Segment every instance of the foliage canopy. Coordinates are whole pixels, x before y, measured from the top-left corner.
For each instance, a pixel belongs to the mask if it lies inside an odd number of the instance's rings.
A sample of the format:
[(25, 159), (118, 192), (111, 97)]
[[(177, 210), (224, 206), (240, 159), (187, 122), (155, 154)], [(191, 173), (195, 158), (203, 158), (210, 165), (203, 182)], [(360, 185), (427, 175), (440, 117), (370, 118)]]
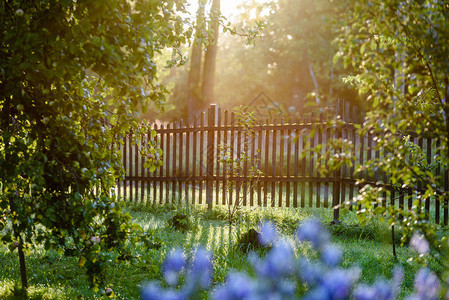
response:
[[(114, 190), (116, 177), (121, 175), (120, 152), (115, 142), (121, 140), (126, 131), (137, 128), (138, 110), (153, 102), (160, 106), (163, 100), (164, 88), (156, 84), (155, 55), (166, 47), (177, 47), (188, 39), (187, 26), (179, 13), (185, 11), (183, 1), (139, 1), (131, 3), (125, 0), (91, 1), (9, 1), (0, 3), (0, 91), (0, 214), (1, 240), (18, 249), (25, 271), (23, 252), (38, 244), (43, 244), (46, 249), (57, 249), (65, 254), (79, 257), (79, 266), (85, 266), (95, 290), (102, 282), (101, 272), (107, 261), (107, 252), (118, 249), (122, 258), (130, 257), (125, 252), (125, 241), (133, 226), (129, 219), (113, 201), (116, 197)], [(149, 164), (159, 164), (159, 160), (152, 160)]]

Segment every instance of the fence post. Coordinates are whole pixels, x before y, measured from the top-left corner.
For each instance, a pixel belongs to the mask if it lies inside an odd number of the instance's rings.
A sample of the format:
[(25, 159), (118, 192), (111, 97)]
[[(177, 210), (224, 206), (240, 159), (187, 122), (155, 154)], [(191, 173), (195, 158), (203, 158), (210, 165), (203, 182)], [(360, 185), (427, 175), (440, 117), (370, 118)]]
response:
[[(335, 224), (340, 224), (339, 215), (339, 207), (335, 207), (340, 204), (340, 198), (341, 188), (340, 190), (341, 182), (341, 166), (335, 170), (334, 174), (333, 197), (332, 201), (333, 211), (333, 219), (332, 223)], [(343, 112), (342, 106), (344, 107), (341, 100), (338, 100), (336, 114), (338, 118), (339, 114), (342, 118), (342, 110)], [(342, 137), (342, 129), (340, 125), (337, 125), (337, 127), (335, 137), (337, 139), (341, 139)]]
[(214, 134), (214, 130), (211, 128), (215, 126), (215, 119), (216, 105), (212, 103), (208, 109), (208, 114), (207, 118), (208, 124), (207, 145), (206, 150), (207, 148), (207, 162), (206, 169), (207, 173), (206, 178), (206, 202), (209, 210), (212, 208), (213, 198), (213, 175), (214, 155), (214, 151), (216, 147), (215, 143)]

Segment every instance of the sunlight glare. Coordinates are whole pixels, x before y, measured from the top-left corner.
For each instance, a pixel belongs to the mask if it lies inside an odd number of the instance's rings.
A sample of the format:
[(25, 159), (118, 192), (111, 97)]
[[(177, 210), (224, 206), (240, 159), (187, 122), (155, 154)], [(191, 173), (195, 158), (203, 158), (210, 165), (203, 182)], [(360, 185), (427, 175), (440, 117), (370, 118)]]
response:
[[(220, 1), (221, 7), (221, 11), (222, 15), (229, 19), (236, 16), (239, 10), (238, 11), (238, 6), (248, 1), (246, 0), (222, 0)], [(198, 0), (186, 0), (189, 5), (189, 10), (193, 17), (195, 15), (198, 5)], [(208, 1), (208, 6), (210, 6), (211, 0)], [(258, 2), (264, 2), (262, 1), (255, 1)]]

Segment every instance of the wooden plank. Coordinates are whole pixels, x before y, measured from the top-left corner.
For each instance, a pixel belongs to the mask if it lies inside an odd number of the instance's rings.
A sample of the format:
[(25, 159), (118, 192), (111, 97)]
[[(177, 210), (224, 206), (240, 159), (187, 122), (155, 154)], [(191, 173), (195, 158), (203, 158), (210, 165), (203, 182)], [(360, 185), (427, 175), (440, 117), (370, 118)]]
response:
[[(304, 120), (309, 123), (291, 124), (282, 125), (278, 124), (273, 124), (255, 125), (253, 129), (256, 130), (263, 130), (267, 129), (272, 130), (287, 130), (289, 129), (310, 130), (314, 125), (310, 123), (310, 120)], [(170, 130), (164, 129), (165, 130), (160, 129), (158, 132), (172, 133), (187, 132), (192, 132), (196, 130), (193, 128), (171, 128)], [(236, 131), (240, 130), (244, 127), (235, 125), (230, 127), (231, 128), (222, 126), (214, 128), (214, 130), (219, 131), (231, 130), (232, 129)], [(343, 124), (342, 127), (346, 129), (350, 129), (354, 127), (353, 124)], [(412, 136), (417, 134), (411, 132), (406, 132)]]
[[(178, 182), (177, 179), (179, 175), (178, 173), (177, 156), (178, 136), (178, 135), (175, 131), (173, 134), (173, 144), (172, 149), (173, 153), (172, 160), (172, 192), (171, 203), (175, 204), (176, 202), (177, 204), (178, 196), (180, 196), (176, 194)], [(173, 128), (178, 128), (178, 126), (177, 122), (173, 122)]]
[[(435, 222), (438, 224), (440, 224), (440, 207), (441, 203), (440, 202), (439, 197), (436, 197), (435, 204)], [(435, 159), (440, 156), (440, 149), (441, 145), (440, 144), (440, 139), (436, 140), (436, 146), (437, 152), (433, 159)], [(441, 182), (439, 179), (441, 175), (441, 168), (440, 163), (437, 164), (436, 173), (436, 177), (439, 182)]]
[[(144, 203), (144, 198), (146, 190), (146, 188), (145, 190), (146, 185), (150, 185), (150, 183), (145, 183), (144, 181), (140, 181), (140, 191), (141, 195), (140, 200), (141, 203)], [(140, 153), (140, 172), (141, 176), (145, 177), (145, 171), (144, 166), (145, 158)], [(142, 152), (145, 147), (145, 145), (147, 145), (146, 140), (148, 137), (148, 133), (141, 133), (141, 150)]]
[[(129, 140), (128, 142), (129, 150), (128, 148), (129, 154), (128, 152), (129, 168), (129, 174), (130, 176), (134, 176), (133, 169), (133, 146), (132, 148), (133, 133), (131, 129), (129, 136)], [(129, 197), (128, 201), (131, 202), (133, 201), (133, 188), (134, 180), (130, 180), (129, 183)]]
[[(340, 191), (341, 177), (341, 168), (338, 168), (340, 169), (335, 170), (334, 175), (333, 194), (332, 192), (333, 198), (332, 202), (333, 212), (333, 221), (338, 221), (339, 219), (339, 210), (338, 206), (340, 203), (340, 197), (341, 189)], [(342, 131), (341, 126), (337, 126), (335, 134), (335, 137), (337, 140), (342, 138)], [(341, 118), (342, 111), (341, 105), (342, 105), (340, 100), (339, 99), (337, 106), (337, 118), (339, 117)]]
[[(165, 142), (166, 134), (162, 133), (160, 133), (161, 149), (163, 153), (162, 155), (163, 164), (161, 168), (158, 170), (159, 176), (164, 176), (166, 168), (165, 169), (166, 161), (166, 144)], [(164, 191), (165, 189), (166, 192), (166, 188), (164, 189), (164, 188), (165, 182), (161, 181), (159, 183), (159, 203), (161, 204), (164, 198)], [(153, 200), (153, 204), (157, 203), (156, 202), (156, 196)], [(161, 125), (161, 129), (164, 129), (164, 125), (162, 123)]]
[[(243, 168), (242, 172), (243, 177), (247, 179), (247, 180), (243, 181), (242, 186), (243, 206), (247, 207), (247, 200), (248, 178), (248, 163), (246, 159), (245, 159), (243, 163)], [(250, 152), (249, 154), (250, 148), (250, 137), (249, 137), (247, 132), (242, 132), (242, 139), (243, 147), (247, 157), (250, 157)]]
[[(286, 177), (289, 178), (291, 177), (291, 168), (290, 163), (291, 165), (292, 145), (292, 137), (291, 139), (292, 132), (291, 130), (287, 130), (287, 137), (288, 137), (286, 141), (287, 145), (287, 149), (286, 173)], [(291, 189), (290, 182), (286, 182), (286, 207), (290, 207), (290, 198)]]
[[(422, 136), (418, 137), (418, 146), (423, 152), (424, 150), (423, 145), (424, 141)], [(422, 188), (423, 183), (420, 181), (418, 181), (417, 186), (420, 191)], [(422, 204), (422, 200), (420, 196), (419, 198), (419, 209), (420, 209)], [(411, 142), (415, 142), (412, 140), (415, 138), (411, 137)], [(408, 157), (409, 159), (412, 157)], [(421, 210), (418, 211), (421, 212)]]
[[(238, 176), (241, 176), (242, 174), (241, 153), (241, 147), (243, 142), (242, 139), (242, 131), (238, 129), (237, 134), (236, 146), (237, 148), (237, 158), (236, 158), (239, 163), (238, 164), (238, 168), (237, 172)], [(241, 198), (242, 200), (241, 193), (241, 186), (242, 184), (239, 180), (236, 184), (236, 198), (235, 200), (238, 207), (242, 204)]]
[[(167, 138), (166, 151), (167, 149), (166, 156), (166, 163), (167, 161), (166, 168), (166, 174), (167, 178), (169, 178), (173, 176), (171, 167), (172, 149), (173, 151), (172, 142), (172, 136), (173, 135), (168, 132), (167, 133)], [(169, 200), (171, 195), (170, 194), (170, 189), (172, 184), (172, 180), (167, 180), (165, 183), (165, 195), (164, 204), (166, 204), (170, 202)], [(170, 124), (167, 124), (167, 129), (170, 129)]]
[[(205, 137), (204, 139), (205, 131), (205, 114), (203, 111), (200, 116), (200, 129), (199, 136), (200, 134), (199, 155), (200, 155), (199, 160), (200, 158), (199, 173), (200, 177), (204, 177), (205, 173), (204, 166), (204, 157), (205, 151), (204, 147)], [(202, 179), (199, 183), (199, 204), (202, 204), (203, 193), (203, 189), (204, 179)]]
[[(284, 182), (282, 183), (291, 182), (304, 182), (323, 183), (327, 181), (327, 179), (322, 177), (317, 177), (301, 176), (288, 178), (284, 176), (276, 176), (274, 177), (270, 175), (268, 176), (260, 177), (260, 182)], [(171, 177), (143, 177), (137, 176), (135, 177), (126, 177), (129, 179), (136, 180), (153, 181), (158, 181), (171, 180)], [(180, 181), (184, 181), (188, 179), (196, 180), (197, 181), (204, 180), (204, 177), (198, 176), (194, 177), (190, 176), (181, 176), (177, 178)], [(234, 180), (236, 182), (243, 182), (248, 179), (241, 176), (237, 176), (235, 177), (231, 177), (231, 180)], [(347, 183), (345, 184), (352, 183), (356, 183), (350, 179), (340, 178), (340, 181)], [(375, 182), (371, 182), (365, 181), (365, 184), (369, 184), (373, 186), (376, 186)], [(222, 175), (217, 179), (223, 180)], [(377, 186), (382, 188), (382, 185)], [(386, 186), (388, 188), (392, 186)]]
[(444, 179), (444, 190), (446, 193), (445, 199), (444, 202), (444, 220), (443, 222), (446, 227), (448, 224), (449, 201), (449, 193), (448, 195), (449, 189), (449, 170), (445, 170)]
[[(177, 157), (178, 163), (177, 173), (176, 177), (183, 176), (183, 155), (185, 152), (183, 148), (183, 133), (181, 132), (177, 134), (178, 136), (178, 141), (177, 145), (178, 149), (178, 153)], [(178, 203), (182, 202), (183, 197), (182, 193), (183, 189), (182, 187), (185, 182), (181, 181), (178, 180), (177, 185), (178, 185), (177, 194), (177, 199)], [(179, 128), (183, 128), (183, 121), (184, 120), (180, 119), (179, 124)]]
[[(152, 184), (153, 188), (153, 198), (155, 197), (156, 193), (156, 182), (155, 181), (151, 182), (142, 182), (140, 187), (141, 193), (141, 201), (143, 204), (144, 198), (145, 191), (147, 195), (145, 203), (147, 205), (150, 200), (150, 187)], [(149, 149), (150, 141), (151, 139), (152, 141), (151, 134), (151, 128), (154, 126), (149, 126), (147, 132), (143, 134), (142, 135), (142, 152), (145, 148)], [(143, 155), (141, 155), (140, 173), (145, 177), (149, 176), (149, 174), (148, 169), (144, 169), (145, 161)], [(158, 176), (157, 172), (159, 168), (153, 173)], [(154, 127), (156, 130), (157, 126), (155, 123)]]
[[(223, 180), (222, 185), (222, 205), (226, 205), (227, 188), (227, 184), (226, 180)], [(228, 123), (229, 121), (228, 111), (226, 109), (224, 112), (224, 126), (226, 126), (231, 125)], [(224, 131), (224, 138), (223, 136), (224, 141), (224, 145), (229, 145), (228, 134), (228, 130)], [(223, 177), (226, 178), (227, 174), (226, 166), (223, 166)]]
[[(312, 132), (309, 135), (309, 145), (310, 151), (308, 151), (309, 155), (309, 166), (308, 171), (309, 177), (314, 177), (314, 168), (315, 164), (314, 159), (314, 153), (312, 150), (315, 146), (315, 136), (312, 136)], [(309, 207), (313, 207), (313, 192), (314, 184), (311, 182), (309, 182)], [(312, 111), (311, 118), (311, 123), (313, 122), (314, 118), (314, 114)], [(311, 130), (313, 131), (314, 129)]]
[[(384, 171), (382, 171), (382, 182), (383, 184), (387, 184), (388, 182), (387, 173)], [(382, 204), (384, 208), (385, 207), (387, 206), (387, 200), (388, 196), (386, 192), (383, 195), (384, 200)], [(391, 193), (392, 189), (389, 189), (390, 193), (390, 205), (395, 206), (395, 201), (394, 196), (392, 199)], [(385, 161), (385, 152), (382, 146), (381, 157), (382, 157), (381, 160), (384, 161)], [(386, 135), (382, 134), (382, 139), (385, 139), (385, 136)]]
[[(198, 129), (198, 120), (197, 116), (194, 116), (193, 125), (195, 129), (195, 131), (193, 131), (192, 146), (193, 144), (192, 155), (192, 174), (193, 178), (195, 178), (197, 174), (198, 164), (199, 160), (197, 151), (198, 143), (198, 134), (196, 130)], [(196, 184), (197, 184), (196, 180), (192, 180), (192, 198), (191, 203), (194, 204), (196, 203)]]
[[(257, 133), (257, 138), (258, 146), (257, 148), (259, 152), (258, 153), (258, 166), (257, 164), (258, 170), (262, 171), (262, 147), (263, 131), (259, 130), (258, 130), (254, 132)], [(258, 206), (262, 206), (262, 198), (261, 189), (262, 185), (259, 179), (256, 184), (257, 186), (257, 195), (258, 195), (257, 199)], [(260, 120), (259, 122), (261, 123), (262, 121)]]
[[(272, 169), (272, 176), (275, 177), (276, 175), (276, 163), (277, 157), (276, 159), (277, 132), (276, 130), (272, 130), (272, 161), (271, 165)], [(271, 207), (275, 207), (276, 184), (274, 180), (271, 183)], [(276, 124), (276, 119), (273, 119), (273, 124)]]
[[(284, 159), (285, 141), (284, 137), (286, 132), (284, 131), (286, 130), (281, 130), (279, 135), (280, 143), (280, 159), (278, 171), (278, 176), (284, 176)], [(283, 185), (282, 181), (280, 182), (279, 183), (279, 193), (278, 206), (282, 208), (283, 189)], [(281, 121), (281, 125), (285, 125), (285, 121), (284, 118), (281, 118), (280, 123)]]
[[(299, 133), (300, 133), (298, 129), (295, 130), (294, 145), (294, 177), (297, 178), (299, 174), (299, 154), (300, 156), (299, 147), (299, 140), (300, 138)], [(294, 188), (293, 195), (293, 207), (298, 207), (298, 183), (295, 181), (293, 185), (293, 190)], [(299, 122), (299, 119), (297, 119), (296, 122)]]
[[(139, 168), (139, 157), (138, 144), (137, 140), (139, 137), (137, 133), (136, 133), (134, 137), (134, 168), (135, 176), (138, 176)], [(139, 197), (139, 185), (140, 181), (136, 180), (135, 183), (134, 187), (135, 191), (135, 202), (138, 203)]]
[[(269, 137), (270, 133), (269, 130), (265, 130), (265, 150), (264, 157), (265, 155), (264, 173), (266, 177), (268, 174), (269, 168), (268, 170), (269, 160)], [(267, 207), (267, 198), (268, 188), (268, 184), (265, 180), (264, 185), (264, 207)], [(266, 121), (268, 125), (268, 118)]]
[[(192, 133), (190, 132), (186, 132), (186, 155), (185, 174), (188, 178), (191, 174), (190, 167), (190, 161), (191, 163), (190, 156), (191, 141)], [(190, 180), (186, 180), (188, 181), (185, 181), (185, 193), (186, 197), (185, 202), (186, 200), (186, 205), (190, 203), (191, 184)], [(188, 119), (188, 123), (186, 124), (186, 128), (190, 128), (191, 124)]]
[(208, 125), (207, 134), (207, 147), (206, 160), (207, 158), (206, 165), (206, 200), (208, 209), (212, 209), (213, 201), (213, 192), (214, 180), (213, 176), (214, 162), (214, 154), (216, 146), (215, 141), (215, 129), (214, 131), (215, 124), (215, 120), (216, 106), (213, 104), (211, 104), (208, 109), (207, 121)]
[[(215, 173), (217, 177), (220, 175), (220, 163), (218, 158), (218, 145), (222, 145), (222, 141), (221, 137), (223, 132), (219, 131), (217, 131), (216, 133), (217, 147), (213, 150), (217, 151), (217, 153), (215, 157), (217, 158), (216, 160)], [(215, 205), (219, 205), (219, 201), (220, 183), (217, 179), (215, 182), (215, 191), (216, 195), (215, 197), (216, 201)], [(218, 127), (222, 126), (221, 121), (222, 123), (222, 111), (221, 107), (218, 107), (217, 118), (217, 125)]]
[[(359, 136), (360, 145), (359, 150), (359, 164), (362, 165), (364, 164), (364, 154), (365, 148), (364, 143), (365, 145), (365, 140), (366, 134), (362, 135), (364, 136), (360, 135)], [(361, 180), (367, 177), (364, 176), (365, 172), (360, 172), (359, 175), (359, 179)], [(361, 122), (363, 125), (364, 121), (364, 113), (362, 110), (361, 115)], [(360, 187), (359, 185), (358, 194), (360, 194)], [(360, 205), (359, 208), (360, 210)]]
[[(126, 177), (128, 173), (127, 174), (128, 170), (127, 166), (128, 164), (128, 151), (127, 147), (128, 137), (129, 134), (125, 134), (123, 140), (123, 156), (124, 172), (124, 176)], [(123, 182), (123, 194), (122, 196), (124, 201), (126, 201), (127, 189), (127, 181), (125, 177), (122, 182)]]
[[(431, 164), (432, 158), (432, 146), (431, 148), (432, 141), (429, 137), (425, 140), (427, 141), (426, 145), (427, 151), (426, 149), (427, 163), (430, 164)], [(426, 216), (429, 217), (430, 213), (430, 197), (425, 199), (425, 206)]]
[[(342, 100), (341, 115), (343, 123), (343, 127), (342, 125), (341, 129), (341, 137), (344, 141), (345, 140), (349, 139), (349, 132), (347, 129), (348, 127), (344, 125), (349, 124), (349, 103), (350, 102)], [(346, 202), (346, 191), (348, 186), (347, 185), (343, 180), (341, 183), (340, 195), (341, 193), (340, 204), (342, 204)], [(342, 178), (347, 178), (348, 168), (349, 167), (345, 164), (344, 163), (342, 167), (341, 166)]]
[[(256, 136), (255, 132), (252, 132), (250, 136), (250, 151), (251, 153), (250, 157), (251, 161), (251, 166), (254, 167), (258, 167), (255, 165), (256, 159), (255, 152)], [(253, 177), (250, 181), (249, 186), (250, 199), (250, 203), (249, 203), (251, 207), (254, 206), (254, 194), (255, 182)], [(248, 168), (246, 165), (245, 170), (245, 171), (248, 175)]]
[(395, 189), (393, 188), (391, 189), (390, 190), (390, 205), (391, 207), (395, 207), (396, 193)]
[[(324, 131), (324, 143), (323, 145), (325, 156), (326, 161), (328, 161), (330, 157), (329, 151), (331, 151), (328, 146), (329, 141), (331, 132), (330, 128), (326, 127), (323, 131)], [(324, 202), (323, 204), (325, 208), (329, 208), (329, 188), (330, 184), (329, 175), (326, 175), (326, 182), (324, 185), (324, 192), (323, 190), (324, 196)]]
[[(121, 187), (123, 183), (121, 181), (119, 177), (116, 182), (117, 191), (116, 196), (116, 200), (119, 201), (121, 196), (122, 188), (123, 187)], [(116, 142), (118, 143), (114, 144), (114, 150), (116, 149), (115, 147), (117, 147), (118, 151), (119, 149), (122, 155), (122, 162), (124, 167), (126, 159), (125, 161), (123, 158), (123, 146), (120, 144), (122, 143)], [(115, 141), (118, 141), (118, 137), (116, 135), (115, 137)]]
[[(306, 190), (304, 181), (303, 183), (302, 181), (300, 185), (301, 195), (301, 207), (304, 208), (305, 206), (305, 190)], [(301, 175), (305, 177), (307, 173), (306, 172), (307, 167), (306, 162), (306, 155), (304, 155), (302, 160), (301, 167)], [(302, 132), (301, 135), (301, 154), (303, 154), (305, 150), (306, 138), (304, 132)]]
[[(231, 116), (230, 141), (230, 152), (231, 158), (234, 162), (235, 156), (234, 158), (235, 142), (235, 129), (231, 127), (234, 126), (236, 121), (235, 120), (235, 113), (231, 111)], [(228, 200), (229, 198), (228, 205), (233, 205), (233, 195), (235, 184), (234, 182), (229, 182), (229, 187), (230, 185)], [(234, 169), (232, 165), (231, 164), (230, 173), (232, 177), (234, 173)], [(237, 200), (235, 201), (238, 201), (238, 197)]]
[[(353, 129), (350, 129), (351, 136), (350, 138), (353, 144), (352, 157), (352, 165), (349, 171), (350, 175), (348, 176), (352, 179), (354, 179), (354, 175), (356, 160), (357, 139), (357, 132), (355, 128), (351, 128)], [(352, 114), (352, 123), (356, 123), (357, 119), (357, 107), (353, 105)], [(354, 185), (350, 185), (349, 192), (349, 199), (352, 203), (353, 202), (354, 194), (354, 190), (355, 186)], [(351, 204), (350, 209), (352, 209), (352, 205)]]
[[(319, 125), (317, 131), (317, 145), (322, 145), (323, 143), (323, 128), (324, 116), (322, 112), (321, 112), (319, 116)], [(317, 182), (316, 187), (316, 206), (317, 208), (321, 207), (321, 184)], [(320, 151), (317, 155), (317, 166), (322, 155), (322, 151)], [(321, 176), (318, 170), (317, 171), (317, 175)]]

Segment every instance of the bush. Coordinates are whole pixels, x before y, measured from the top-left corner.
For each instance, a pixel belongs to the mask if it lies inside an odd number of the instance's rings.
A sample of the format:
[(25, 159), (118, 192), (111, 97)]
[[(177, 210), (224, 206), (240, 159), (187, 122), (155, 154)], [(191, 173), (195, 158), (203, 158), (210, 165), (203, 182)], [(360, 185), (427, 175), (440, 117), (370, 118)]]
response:
[(185, 214), (177, 212), (173, 217), (169, 219), (168, 224), (176, 230), (183, 232), (185, 232), (189, 230), (190, 228), (190, 222), (188, 216)]

